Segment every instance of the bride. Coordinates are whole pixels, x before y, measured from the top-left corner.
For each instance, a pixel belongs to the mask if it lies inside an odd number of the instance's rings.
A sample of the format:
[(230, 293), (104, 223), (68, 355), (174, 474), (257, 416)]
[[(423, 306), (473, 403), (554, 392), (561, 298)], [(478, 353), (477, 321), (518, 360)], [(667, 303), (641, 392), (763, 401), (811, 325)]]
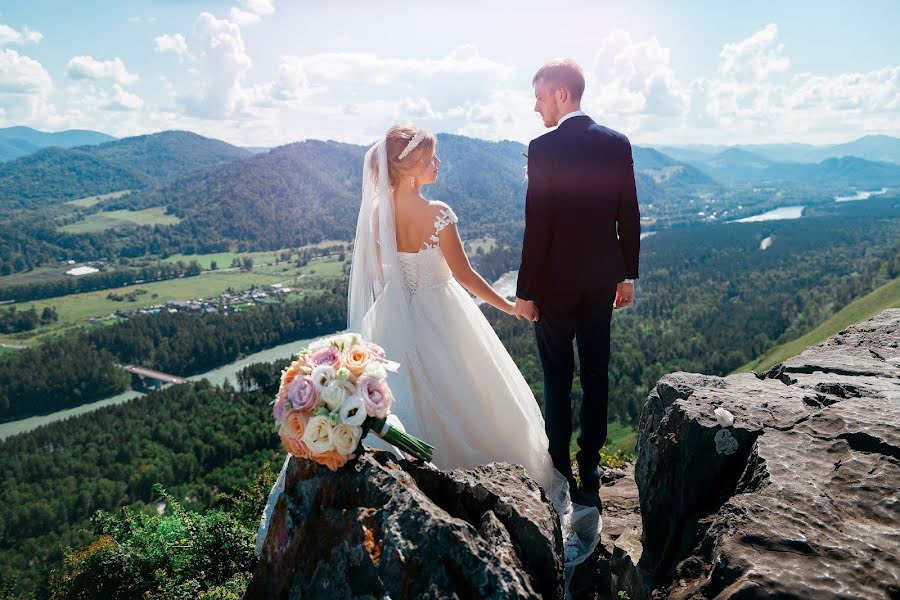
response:
[[(567, 479), (554, 468), (549, 452), (543, 417), (528, 384), (467, 290), (501, 311), (514, 315), (514, 304), (498, 294), (469, 264), (456, 226), (457, 216), (446, 203), (425, 199), (420, 187), (435, 182), (441, 162), (435, 154), (436, 137), (412, 125), (395, 125), (365, 154), (363, 188), (350, 276), (348, 328), (381, 345), (389, 357), (401, 363), (400, 373), (390, 375), (390, 385), (396, 399), (393, 410), (409, 431), (434, 445), (434, 464), (443, 469), (466, 468), (497, 461), (519, 464), (544, 489), (561, 518), (567, 568), (583, 561), (594, 549), (600, 536), (600, 516), (597, 509), (572, 505)], [(367, 445), (386, 447), (370, 436)]]

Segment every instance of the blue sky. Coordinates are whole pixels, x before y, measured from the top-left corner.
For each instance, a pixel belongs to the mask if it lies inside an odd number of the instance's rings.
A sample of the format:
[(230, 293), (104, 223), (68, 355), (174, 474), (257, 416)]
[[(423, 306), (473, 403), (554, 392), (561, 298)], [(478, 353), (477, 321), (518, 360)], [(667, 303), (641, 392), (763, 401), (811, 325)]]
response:
[(408, 119), (435, 131), (525, 142), (543, 131), (540, 119), (533, 111), (531, 76), (544, 61), (561, 55), (577, 59), (589, 78), (583, 107), (598, 121), (618, 129), (642, 144), (803, 142), (826, 143), (845, 141), (869, 133), (900, 135), (900, 49), (895, 30), (900, 18), (900, 2), (628, 2), (442, 2), (239, 0), (148, 0), (121, 2), (42, 0), (0, 1), (0, 126), (26, 125), (45, 130), (90, 128), (121, 136), (173, 128), (187, 129), (238, 144), (269, 146), (310, 138), (364, 143), (377, 137), (393, 122)]

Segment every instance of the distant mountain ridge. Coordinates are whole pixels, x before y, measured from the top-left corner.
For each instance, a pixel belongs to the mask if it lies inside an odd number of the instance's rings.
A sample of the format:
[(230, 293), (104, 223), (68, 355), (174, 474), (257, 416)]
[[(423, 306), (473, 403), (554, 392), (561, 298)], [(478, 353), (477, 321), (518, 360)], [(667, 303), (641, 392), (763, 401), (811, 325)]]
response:
[(251, 156), (250, 152), (218, 140), (209, 139), (187, 131), (165, 131), (157, 133), (126, 138), (101, 144), (68, 148), (48, 147), (23, 157), (0, 164), (0, 209), (32, 208), (82, 197), (129, 189), (138, 189), (174, 178), (208, 166)]
[(105, 133), (89, 130), (68, 130), (57, 132), (45, 132), (23, 126), (16, 126), (0, 129), (0, 161), (10, 160), (33, 153), (43, 148), (53, 146), (64, 148), (86, 145), (98, 144), (118, 139)]
[(884, 135), (868, 135), (845, 143), (820, 146), (799, 143), (724, 145), (705, 145), (701, 144), (680, 146), (674, 145), (659, 146), (660, 150), (679, 160), (701, 162), (731, 149), (735, 149), (750, 152), (774, 162), (818, 163), (828, 159), (852, 156), (875, 162), (884, 162), (900, 164), (900, 138)]

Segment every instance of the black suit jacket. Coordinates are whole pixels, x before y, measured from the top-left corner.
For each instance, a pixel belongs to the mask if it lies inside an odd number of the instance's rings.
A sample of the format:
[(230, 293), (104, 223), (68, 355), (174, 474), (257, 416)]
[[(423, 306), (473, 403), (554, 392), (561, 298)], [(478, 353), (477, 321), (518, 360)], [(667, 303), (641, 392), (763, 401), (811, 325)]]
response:
[(532, 141), (528, 153), (528, 184), (526, 202), (526, 223), (517, 288), (518, 297), (544, 307), (563, 310), (573, 308), (585, 291), (604, 289), (627, 278), (638, 278), (640, 235), (640, 219), (634, 178), (631, 145), (623, 134), (597, 124), (587, 116), (575, 116), (566, 120), (555, 129)]

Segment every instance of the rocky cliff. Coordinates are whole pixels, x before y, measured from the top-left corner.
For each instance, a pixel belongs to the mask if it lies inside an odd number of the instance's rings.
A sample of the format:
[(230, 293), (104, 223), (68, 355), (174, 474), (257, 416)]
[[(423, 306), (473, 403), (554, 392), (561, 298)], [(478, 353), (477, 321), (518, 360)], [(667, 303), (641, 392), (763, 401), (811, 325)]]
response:
[[(900, 310), (888, 310), (871, 320), (852, 327), (759, 376), (744, 373), (723, 378), (677, 372), (661, 379), (646, 401), (640, 423), (635, 477), (640, 497), (641, 526), (617, 539), (611, 566), (613, 588), (626, 591), (631, 598), (900, 598), (900, 337)], [(713, 412), (722, 407), (734, 416), (733, 426), (723, 426)]]

